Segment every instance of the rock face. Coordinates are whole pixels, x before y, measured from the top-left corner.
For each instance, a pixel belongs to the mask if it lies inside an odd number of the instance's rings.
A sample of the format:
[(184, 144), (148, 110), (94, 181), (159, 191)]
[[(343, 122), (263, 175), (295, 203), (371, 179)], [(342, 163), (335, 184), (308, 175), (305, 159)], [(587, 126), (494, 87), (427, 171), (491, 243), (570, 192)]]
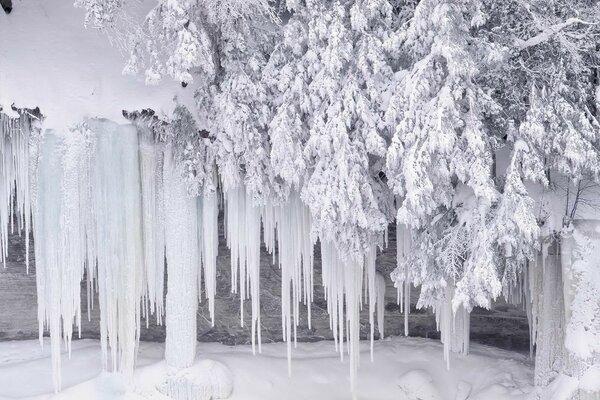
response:
[(12, 0), (0, 0), (0, 7), (9, 15), (12, 10)]
[[(35, 279), (35, 262), (31, 262), (29, 274), (25, 270), (25, 251), (24, 238), (12, 234), (9, 239), (9, 253), (5, 268), (0, 267), (0, 340), (30, 339), (38, 337), (37, 307)], [(231, 293), (230, 274), (230, 254), (223, 235), (223, 224), (220, 220), (220, 231), (219, 255), (217, 261), (217, 292), (215, 300), (216, 325), (212, 328), (206, 302), (200, 303), (198, 311), (198, 340), (205, 342), (219, 342), (232, 345), (250, 343), (249, 323), (251, 318), (249, 303), (244, 308), (244, 327), (240, 327), (240, 301), (238, 295)], [(529, 334), (527, 321), (524, 310), (498, 302), (492, 310), (475, 309), (471, 316), (471, 340), (508, 349), (529, 350)], [(282, 341), (280, 300), (281, 288), (281, 274), (271, 255), (263, 247), (261, 257), (261, 317), (263, 342)], [(404, 331), (404, 318), (396, 302), (396, 291), (389, 277), (396, 264), (395, 232), (391, 228), (389, 238), (389, 247), (379, 254), (376, 267), (386, 279), (385, 330), (386, 335), (402, 335)], [(315, 300), (312, 306), (312, 328), (308, 329), (306, 318), (306, 308), (302, 308), (301, 324), (297, 330), (298, 341), (314, 341), (332, 339), (323, 291), (321, 284), (320, 253), (317, 245), (315, 255)], [(430, 310), (418, 310), (414, 307), (418, 297), (418, 290), (412, 290), (411, 313), (409, 318), (410, 336), (439, 338), (434, 317)], [(88, 317), (85, 285), (82, 284), (82, 338), (97, 338), (99, 334), (99, 310), (93, 309)], [(165, 336), (164, 326), (157, 326), (154, 316), (144, 321), (140, 339), (150, 341), (163, 341)], [(361, 336), (367, 340), (369, 333), (368, 316), (365, 311), (362, 319)], [(33, 249), (30, 256), (34, 260)]]

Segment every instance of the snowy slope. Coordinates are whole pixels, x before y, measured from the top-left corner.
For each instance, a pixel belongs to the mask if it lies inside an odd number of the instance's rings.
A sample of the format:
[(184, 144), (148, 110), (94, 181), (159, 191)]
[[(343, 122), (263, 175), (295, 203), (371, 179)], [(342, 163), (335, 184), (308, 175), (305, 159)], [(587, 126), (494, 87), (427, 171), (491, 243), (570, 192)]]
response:
[[(502, 400), (531, 398), (533, 374), (532, 365), (522, 355), (475, 344), (469, 356), (452, 356), (450, 372), (446, 370), (442, 355), (442, 347), (437, 341), (411, 338), (395, 338), (375, 343), (375, 363), (368, 362), (368, 343), (361, 343), (362, 361), (358, 377), (358, 400), (419, 399), (426, 400)], [(200, 344), (196, 365), (205, 358), (223, 362), (233, 373), (234, 389), (231, 400), (339, 400), (351, 398), (347, 366), (341, 364), (331, 342), (300, 343), (294, 353), (292, 377), (287, 377), (287, 363), (284, 343), (263, 345), (263, 353), (253, 357), (249, 346), (230, 347), (218, 344)], [(134, 387), (125, 395), (118, 379), (114, 375), (100, 372), (100, 350), (98, 342), (89, 340), (73, 341), (73, 356), (69, 362), (64, 355), (63, 373), (64, 389), (59, 399), (167, 399), (154, 389), (164, 378), (166, 371), (162, 344), (141, 342)], [(41, 352), (37, 341), (0, 342), (0, 399), (17, 398), (51, 399), (53, 390), (48, 348)]]
[[(192, 92), (184, 89), (176, 82), (166, 79), (157, 86), (146, 86), (142, 77), (123, 76), (122, 71), (126, 60), (117, 47), (112, 47), (106, 35), (98, 31), (84, 28), (84, 10), (75, 8), (72, 0), (13, 0), (14, 9), (10, 15), (0, 12), (0, 105), (5, 110), (10, 110), (13, 103), (18, 107), (39, 108), (47, 116), (46, 127), (60, 128), (81, 122), (84, 117), (100, 117), (122, 122), (122, 109), (131, 111), (150, 108), (161, 114), (169, 115), (175, 104), (172, 99), (177, 95), (180, 102), (190, 104)], [(141, 6), (148, 10), (154, 5), (154, 1), (144, 1)], [(143, 19), (144, 9), (140, 9), (138, 20)]]

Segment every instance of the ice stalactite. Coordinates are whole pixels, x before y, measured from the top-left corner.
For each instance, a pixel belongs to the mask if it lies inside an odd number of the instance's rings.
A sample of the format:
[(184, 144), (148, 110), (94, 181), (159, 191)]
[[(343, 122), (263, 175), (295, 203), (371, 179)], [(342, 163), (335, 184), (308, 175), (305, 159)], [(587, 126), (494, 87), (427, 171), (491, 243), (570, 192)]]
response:
[(261, 349), (260, 312), (260, 250), (261, 208), (253, 204), (244, 187), (236, 187), (226, 192), (226, 228), (227, 244), (231, 251), (231, 284), (232, 292), (240, 294), (240, 313), (241, 325), (244, 326), (244, 301), (251, 298), (251, 335), (253, 353), (255, 353), (257, 342), (259, 353)]
[(218, 225), (218, 216), (219, 212), (218, 203), (218, 197), (217, 193), (205, 193), (201, 202), (202, 224), (201, 231), (202, 249), (201, 253), (204, 276), (205, 292), (205, 297), (208, 302), (211, 323), (214, 327), (215, 317), (216, 274), (216, 260), (218, 253), (218, 244), (219, 240)]
[(535, 260), (528, 260), (522, 271), (523, 291), (523, 302), (528, 322), (529, 332), (529, 337), (530, 341), (529, 346), (530, 353), (528, 358), (533, 359), (534, 355), (536, 326), (535, 325), (537, 321), (534, 317), (536, 313), (532, 299), (533, 299), (536, 282), (535, 268), (536, 264)]
[(409, 335), (408, 317), (410, 313), (411, 282), (409, 276), (409, 266), (407, 260), (410, 255), (411, 241), (410, 230), (403, 224), (397, 222), (396, 226), (397, 254), (397, 271), (402, 271), (400, 281), (396, 280), (396, 285), (398, 293), (397, 302), (404, 315), (404, 331), (405, 337)]
[[(292, 192), (283, 204), (275, 206), (268, 204), (263, 209), (264, 240), (268, 251), (276, 253), (281, 273), (281, 290), (282, 296), (281, 303), (283, 340), (287, 343), (288, 371), (291, 375), (291, 352), (292, 340), (296, 346), (297, 338), (297, 328), (300, 323), (300, 304), (303, 303), (307, 308), (308, 327), (311, 328), (311, 305), (313, 298), (314, 241), (312, 235), (310, 210), (302, 202), (297, 192)], [(278, 245), (275, 249), (275, 240)]]
[(344, 355), (344, 341), (346, 341), (350, 362), (350, 378), (352, 394), (356, 397), (356, 377), (359, 364), (360, 316), (364, 263), (351, 259), (342, 259), (334, 245), (330, 242), (321, 240), (322, 273), (323, 284), (327, 301), (327, 307), (330, 318), (330, 326), (333, 332), (335, 344), (342, 360)]
[(377, 273), (375, 280), (376, 300), (377, 323), (378, 331), (380, 335), (380, 339), (383, 339), (385, 337), (384, 330), (385, 306), (385, 302), (386, 284), (385, 278), (381, 273)]
[(104, 120), (90, 120), (69, 131), (61, 132), (45, 131), (39, 151), (34, 194), (35, 249), (37, 262), (38, 314), (40, 325), (40, 338), (46, 327), (50, 331), (55, 389), (61, 388), (60, 367), (61, 340), (69, 350), (74, 326), (81, 326), (80, 283), (85, 273), (88, 279), (88, 302), (92, 297), (92, 287), (97, 285), (101, 317), (100, 330), (103, 361), (105, 369), (110, 364), (113, 370), (123, 372), (127, 379), (132, 376), (139, 333), (140, 305), (143, 283), (143, 266), (141, 204), (137, 130), (130, 126), (121, 126)]
[(437, 328), (440, 333), (440, 339), (444, 346), (444, 360), (446, 361), (448, 370), (450, 367), (450, 352), (457, 353), (468, 354), (469, 350), (470, 336), (470, 313), (461, 305), (455, 310), (453, 310), (452, 301), (454, 294), (454, 287), (451, 285), (447, 285), (443, 296), (434, 309), (436, 320)]
[(61, 341), (65, 343), (70, 353), (70, 346), (74, 325), (81, 327), (81, 312), (80, 285), (84, 272), (84, 267), (95, 264), (95, 256), (91, 261), (86, 258), (94, 253), (93, 246), (87, 242), (89, 228), (93, 228), (90, 207), (91, 195), (80, 184), (88, 178), (87, 142), (88, 136), (77, 132), (67, 132), (59, 137), (57, 133), (50, 131), (44, 135), (40, 156), (38, 184), (34, 210), (35, 234), (36, 272), (40, 342), (45, 328), (50, 332), (54, 385), (57, 391), (61, 389)]
[(168, 146), (165, 152), (164, 168), (165, 215), (168, 222), (166, 226), (166, 250), (168, 278), (167, 283), (166, 308), (166, 332), (165, 355), (167, 365), (177, 368), (185, 368), (191, 366), (195, 358), (196, 340), (196, 315), (198, 304), (198, 275), (200, 271), (200, 250), (198, 202), (188, 195), (187, 188), (180, 168), (173, 156), (172, 149)]
[(377, 327), (380, 337), (383, 338), (384, 334), (384, 330), (383, 326), (384, 318), (385, 284), (385, 280), (383, 276), (376, 272), (376, 247), (373, 245), (365, 256), (364, 271), (366, 285), (365, 288), (367, 293), (366, 297), (368, 301), (369, 309), (368, 308), (370, 329), (370, 353), (371, 361), (373, 361), (373, 354), (375, 325), (375, 313), (377, 316)]
[[(26, 237), (25, 244), (25, 260), (27, 272), (29, 271), (29, 237), (32, 227), (31, 221), (32, 201), (31, 192), (32, 182), (30, 182), (30, 170), (33, 163), (31, 159), (30, 147), (34, 147), (38, 138), (37, 129), (32, 126), (34, 120), (26, 113), (22, 113), (19, 118), (12, 118), (0, 112), (0, 260), (4, 263), (7, 258), (9, 226), (12, 233), (15, 229), (15, 219), (18, 231)], [(16, 215), (13, 214), (16, 208)]]
[(543, 252), (539, 254), (538, 261), (533, 268), (533, 278), (530, 283), (536, 285), (536, 290), (532, 294), (533, 310), (533, 318), (535, 326), (535, 344), (536, 348), (535, 363), (535, 386), (545, 386), (549, 384), (555, 374), (561, 370), (564, 357), (564, 313), (563, 286), (560, 265), (560, 257), (554, 253), (559, 249), (554, 245), (551, 254), (547, 255)]
[(120, 125), (104, 120), (89, 120), (88, 125), (92, 132), (96, 133), (96, 142), (93, 184), (96, 222), (96, 242), (98, 289), (101, 318), (100, 330), (104, 364), (106, 368), (108, 359), (107, 353), (110, 349), (110, 359), (113, 371), (120, 371), (128, 382), (132, 377), (140, 328), (140, 308), (144, 279), (143, 269), (144, 263), (143, 255), (139, 162), (138, 131), (132, 125)]
[(139, 148), (142, 206), (143, 244), (145, 266), (144, 271), (146, 284), (144, 288), (144, 316), (148, 325), (150, 314), (155, 314), (157, 323), (161, 325), (164, 312), (164, 284), (165, 262), (165, 229), (163, 172), (164, 154), (164, 145), (156, 141), (152, 132), (144, 127), (139, 127)]
[(370, 354), (371, 362), (373, 362), (374, 339), (375, 321), (375, 312), (377, 296), (376, 293), (376, 274), (375, 269), (376, 249), (373, 245), (369, 250), (365, 257), (364, 272), (366, 285), (365, 288), (367, 293), (365, 297), (368, 301), (369, 308), (368, 312), (369, 314), (370, 336)]

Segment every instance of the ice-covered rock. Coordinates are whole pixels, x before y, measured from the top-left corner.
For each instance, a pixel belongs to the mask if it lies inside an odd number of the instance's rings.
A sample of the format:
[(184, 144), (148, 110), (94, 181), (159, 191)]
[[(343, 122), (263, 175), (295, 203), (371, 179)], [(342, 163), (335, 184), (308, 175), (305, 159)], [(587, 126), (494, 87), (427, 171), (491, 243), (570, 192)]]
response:
[(168, 376), (164, 382), (160, 384), (157, 388), (163, 394), (175, 400), (208, 400), (227, 399), (231, 394), (233, 390), (233, 377), (229, 368), (225, 365), (219, 362), (212, 360), (201, 360), (190, 367), (176, 372)]
[(442, 397), (431, 376), (428, 372), (421, 370), (413, 370), (403, 374), (396, 383), (405, 396), (401, 399), (414, 400), (442, 400)]
[(457, 391), (455, 398), (455, 400), (467, 400), (469, 397), (471, 393), (472, 389), (472, 385), (470, 383), (463, 381), (458, 382)]

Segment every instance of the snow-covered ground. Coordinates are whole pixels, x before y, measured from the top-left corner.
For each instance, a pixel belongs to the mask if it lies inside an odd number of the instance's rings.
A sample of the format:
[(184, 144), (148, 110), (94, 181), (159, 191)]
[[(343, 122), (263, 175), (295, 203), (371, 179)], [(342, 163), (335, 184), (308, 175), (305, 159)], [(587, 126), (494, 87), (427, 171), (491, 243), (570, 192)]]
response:
[[(530, 399), (533, 392), (533, 366), (524, 355), (473, 344), (469, 356), (451, 355), (451, 370), (447, 370), (442, 354), (442, 346), (435, 340), (411, 338), (393, 338), (375, 343), (373, 364), (369, 359), (368, 342), (362, 342), (357, 397), (362, 400), (489, 400)], [(227, 366), (232, 372), (234, 389), (230, 399), (235, 400), (309, 400), (351, 399), (347, 360), (342, 364), (334, 350), (333, 342), (323, 341), (315, 343), (300, 343), (293, 353), (292, 376), (288, 378), (285, 343), (264, 344), (262, 354), (253, 356), (249, 346), (232, 347), (214, 343), (199, 343), (196, 365), (205, 359), (217, 360)], [(167, 368), (163, 360), (164, 344), (141, 342), (133, 386), (127, 392), (116, 375), (100, 371), (100, 342), (92, 340), (74, 341), (71, 360), (63, 356), (63, 390), (55, 399), (168, 399), (154, 388), (165, 379)], [(0, 399), (29, 398), (41, 399), (54, 398), (49, 345), (42, 350), (37, 341), (0, 342)]]

